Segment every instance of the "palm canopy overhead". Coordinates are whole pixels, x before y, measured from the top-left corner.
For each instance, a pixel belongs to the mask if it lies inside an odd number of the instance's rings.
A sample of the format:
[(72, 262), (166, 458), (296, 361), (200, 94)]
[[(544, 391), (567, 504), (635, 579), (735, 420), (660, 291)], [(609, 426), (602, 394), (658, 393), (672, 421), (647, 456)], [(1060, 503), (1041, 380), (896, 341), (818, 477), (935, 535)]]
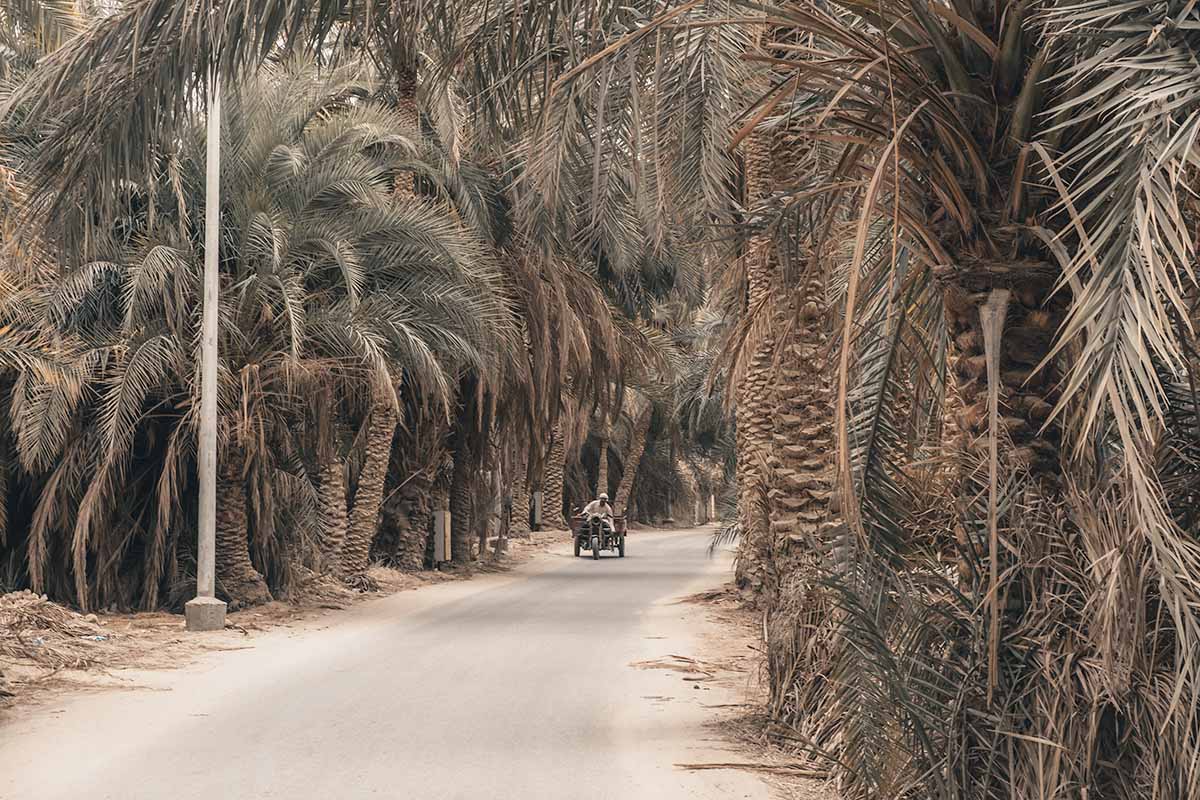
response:
[[(661, 15), (657, 3), (572, 2), (475, 4), (446, 0), (430, 3), (386, 4), (363, 0), (240, 0), (232, 3), (138, 0), (103, 18), (48, 58), (4, 105), (8, 115), (19, 109), (42, 130), (44, 140), (28, 170), (35, 204), (68, 219), (79, 197), (103, 207), (121, 179), (150, 172), (155, 158), (170, 147), (207, 86), (214, 62), (229, 86), (267, 60), (299, 49), (333, 59), (344, 44), (364, 47), (389, 81), (410, 82), (417, 64), (425, 65), (422, 83), (432, 121), (450, 147), (456, 94), (488, 124), (477, 126), (481, 138), (506, 148), (523, 141), (520, 186), (528, 188), (517, 206), (532, 233), (561, 232), (564, 217), (573, 217), (570, 236), (580, 247), (604, 247), (609, 262), (630, 275), (641, 267), (641, 253), (626, 244), (631, 230), (653, 242), (652, 256), (661, 259), (673, 226), (728, 222), (734, 163), (725, 149), (727, 133), (753, 85), (742, 55), (750, 34), (743, 25), (715, 24), (737, 17), (737, 5), (729, 0), (690, 1)], [(606, 50), (629, 55), (580, 65), (586, 53)]]
[[(214, 62), (231, 82), (276, 53), (302, 47), (320, 51), (345, 36), (411, 62), (422, 49), (432, 54), (439, 79), (454, 73), (481, 111), (513, 131), (516, 121), (537, 121), (525, 138), (519, 208), (545, 232), (565, 228), (579, 247), (598, 247), (622, 275), (638, 275), (645, 256), (622, 247), (632, 232), (666, 243), (670, 235), (660, 221), (681, 213), (680, 197), (700, 198), (706, 215), (726, 205), (732, 169), (725, 146), (744, 99), (759, 99), (742, 132), (783, 123), (842, 150), (829, 174), (795, 194), (795, 203), (816, 204), (854, 223), (854, 264), (867, 264), (869, 232), (888, 217), (905, 250), (952, 282), (997, 285), (1022, 280), (1038, 284), (1059, 335), (1042, 368), (1063, 348), (1078, 349), (1059, 390), (1048, 394), (1059, 416), (1080, 399), (1071, 429), (1077, 443), (1116, 420), (1132, 457), (1161, 412), (1163, 391), (1154, 362), (1177, 366), (1181, 356), (1170, 317), (1183, 309), (1181, 293), (1191, 251), (1177, 186), (1191, 160), (1197, 118), (1192, 45), (1196, 8), (1182, 0), (1119, 5), (1085, 2), (795, 2), (768, 8), (763, 18), (734, 3), (624, 4), (597, 3), (419, 4), (402, 20), (372, 2), (169, 2), (141, 0), (102, 20), (52, 56), (6, 105), (44, 122), (45, 142), (32, 169), (34, 198), (70, 216), (72, 196), (111, 197), (122, 176), (148, 170), (196, 102)], [(745, 63), (770, 64), (770, 85), (761, 96), (746, 70)], [(875, 265), (890, 270), (900, 248), (875, 248)], [(743, 56), (764, 23), (767, 33), (758, 55)], [(847, 294), (853, 308), (861, 282), (852, 268)], [(552, 216), (583, 215), (560, 227)], [(841, 408), (850, 389), (843, 376)]]

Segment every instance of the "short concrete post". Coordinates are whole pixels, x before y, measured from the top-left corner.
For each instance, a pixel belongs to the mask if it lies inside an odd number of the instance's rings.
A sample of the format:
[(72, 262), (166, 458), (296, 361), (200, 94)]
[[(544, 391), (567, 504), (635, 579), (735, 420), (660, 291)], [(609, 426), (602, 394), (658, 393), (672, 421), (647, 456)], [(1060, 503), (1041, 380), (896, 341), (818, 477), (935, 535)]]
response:
[(452, 557), (451, 536), (451, 512), (447, 510), (437, 510), (435, 516), (434, 561), (438, 563), (450, 561)]
[(199, 596), (185, 603), (185, 612), (186, 630), (193, 632), (199, 632), (223, 630), (225, 626), (226, 603), (214, 597), (206, 596)]

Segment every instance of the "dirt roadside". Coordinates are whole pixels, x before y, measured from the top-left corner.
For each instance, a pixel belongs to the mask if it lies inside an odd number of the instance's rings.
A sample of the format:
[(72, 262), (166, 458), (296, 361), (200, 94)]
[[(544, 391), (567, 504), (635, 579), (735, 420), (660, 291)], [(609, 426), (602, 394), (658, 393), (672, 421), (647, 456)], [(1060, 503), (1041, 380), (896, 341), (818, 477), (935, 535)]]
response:
[(0, 689), (0, 722), (16, 709), (42, 705), (67, 692), (120, 688), (127, 685), (122, 670), (169, 670), (187, 666), (205, 653), (235, 651), (252, 647), (255, 634), (330, 617), (347, 608), (382, 597), (444, 583), (468, 580), (478, 576), (508, 572), (545, 554), (569, 548), (568, 533), (534, 531), (529, 538), (511, 539), (506, 553), (466, 568), (451, 567), (412, 573), (376, 566), (369, 572), (379, 590), (362, 594), (328, 578), (310, 574), (299, 582), (288, 602), (277, 601), (228, 614), (225, 631), (196, 636), (186, 634), (182, 615), (163, 612), (80, 614), (24, 591), (0, 596), (0, 671), (5, 679)]
[(765, 677), (762, 672), (760, 617), (742, 606), (732, 583), (718, 589), (691, 595), (680, 601), (700, 610), (707, 623), (699, 629), (697, 651), (692, 658), (678, 657), (671, 667), (690, 677), (683, 678), (719, 686), (740, 701), (707, 706), (713, 714), (709, 729), (730, 744), (728, 761), (678, 765), (685, 770), (743, 770), (755, 774), (767, 784), (776, 800), (835, 800), (836, 795), (828, 786), (823, 773), (772, 743), (764, 733), (766, 694)]

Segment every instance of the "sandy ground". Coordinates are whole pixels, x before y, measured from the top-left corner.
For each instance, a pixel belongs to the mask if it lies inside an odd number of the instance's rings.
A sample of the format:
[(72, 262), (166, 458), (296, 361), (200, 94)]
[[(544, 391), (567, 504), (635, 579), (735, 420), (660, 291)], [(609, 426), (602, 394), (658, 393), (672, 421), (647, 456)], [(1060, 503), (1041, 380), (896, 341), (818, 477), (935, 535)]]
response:
[(728, 579), (729, 555), (707, 558), (708, 531), (632, 534), (628, 559), (573, 559), (564, 541), (548, 549), (535, 544), (517, 569), (368, 600), (337, 612), (317, 606), (297, 613), (267, 608), (234, 615), (235, 628), (201, 637), (183, 635), (177, 617), (106, 619), (114, 644), (137, 641), (137, 668), (113, 669), (91, 682), (91, 690), (44, 692), (40, 701), (12, 708), (0, 723), (0, 798), (325, 798), (329, 797), (496, 798), (820, 798), (816, 784), (785, 775), (787, 760), (730, 739), (727, 732), (757, 698), (753, 628), (717, 590)]
[(739, 770), (755, 773), (768, 785), (775, 800), (836, 800), (836, 794), (825, 785), (825, 772), (797, 759), (796, 754), (779, 747), (765, 734), (767, 689), (762, 671), (761, 642), (761, 616), (742, 607), (732, 583), (720, 587), (700, 592), (679, 600), (704, 615), (705, 624), (699, 628), (694, 667), (712, 681), (726, 689), (737, 701), (719, 705), (708, 705), (713, 714), (706, 726), (731, 745), (729, 763), (693, 765), (693, 768)]

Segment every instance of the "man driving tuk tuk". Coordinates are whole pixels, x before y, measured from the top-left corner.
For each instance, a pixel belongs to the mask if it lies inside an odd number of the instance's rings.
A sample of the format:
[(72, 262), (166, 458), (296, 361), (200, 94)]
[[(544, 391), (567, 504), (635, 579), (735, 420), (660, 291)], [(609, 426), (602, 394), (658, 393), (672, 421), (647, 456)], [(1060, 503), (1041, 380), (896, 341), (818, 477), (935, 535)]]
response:
[(599, 516), (603, 518), (611, 524), (613, 515), (613, 511), (612, 507), (609, 503), (609, 498), (607, 493), (601, 492), (596, 500), (591, 501), (583, 510), (584, 517)]

